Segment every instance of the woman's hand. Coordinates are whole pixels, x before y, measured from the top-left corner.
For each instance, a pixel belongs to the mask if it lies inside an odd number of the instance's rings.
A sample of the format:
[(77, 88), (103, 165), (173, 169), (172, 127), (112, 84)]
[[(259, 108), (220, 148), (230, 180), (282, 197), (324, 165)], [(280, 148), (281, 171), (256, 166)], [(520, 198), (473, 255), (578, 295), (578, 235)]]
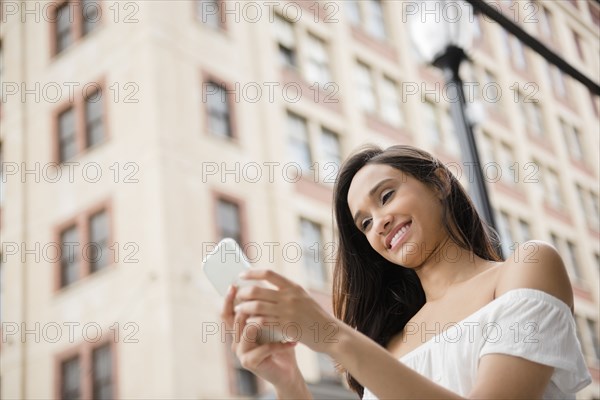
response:
[(274, 343), (261, 344), (256, 340), (258, 328), (257, 324), (247, 324), (248, 315), (243, 313), (234, 313), (234, 299), (238, 290), (232, 286), (227, 293), (221, 317), (225, 324), (228, 331), (236, 330), (232, 342), (232, 350), (238, 358), (242, 366), (262, 378), (272, 383), (278, 392), (278, 398), (308, 398), (309, 395), (301, 373), (297, 365), (295, 354), (295, 342), (282, 343), (278, 342)]
[(264, 325), (283, 334), (284, 340), (303, 343), (315, 351), (327, 352), (330, 344), (335, 342), (340, 322), (332, 315), (327, 312), (300, 286), (271, 270), (259, 269), (250, 269), (240, 277), (244, 279), (264, 280), (276, 286), (278, 291), (257, 286), (251, 286), (240, 288), (236, 298), (241, 301), (235, 308), (235, 312), (251, 316), (247, 321), (259, 325)]

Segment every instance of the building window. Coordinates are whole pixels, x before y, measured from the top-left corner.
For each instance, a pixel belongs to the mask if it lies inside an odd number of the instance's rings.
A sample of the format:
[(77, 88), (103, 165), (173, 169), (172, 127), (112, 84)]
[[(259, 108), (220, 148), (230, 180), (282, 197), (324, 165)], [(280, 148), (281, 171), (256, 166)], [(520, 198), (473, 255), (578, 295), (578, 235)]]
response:
[(240, 212), (239, 205), (233, 202), (222, 199), (218, 199), (217, 206), (217, 226), (219, 233), (219, 238), (232, 238), (241, 245), (243, 242)]
[(499, 217), (497, 221), (498, 227), (498, 231), (501, 241), (501, 245), (504, 256), (506, 257), (511, 253), (513, 248), (514, 240), (513, 236), (511, 232), (510, 220), (509, 216), (506, 212), (502, 211), (499, 213)]
[(4, 176), (3, 168), (4, 170), (4, 161), (3, 144), (0, 140), (0, 216), (1, 214), (1, 209), (4, 199), (6, 187), (5, 179), (7, 179), (8, 178)]
[(543, 178), (546, 188), (548, 195), (549, 193), (549, 198), (548, 198), (550, 205), (557, 209), (561, 209), (563, 205), (563, 202), (558, 175), (556, 172), (550, 169), (545, 169)]
[(301, 231), (302, 253), (303, 262), (308, 276), (308, 282), (310, 287), (322, 288), (325, 286), (326, 276), (322, 258), (322, 253), (323, 249), (322, 245), (321, 226), (305, 219), (301, 219)]
[(593, 218), (595, 221), (595, 229), (598, 229), (598, 225), (600, 222), (600, 199), (598, 195), (594, 193), (590, 193), (590, 198), (592, 207), (591, 208)]
[(587, 2), (590, 13), (591, 18), (593, 22), (597, 27), (598, 28), (600, 28), (600, 6), (597, 5), (592, 2)]
[[(3, 45), (1, 38), (0, 40), (0, 78), (4, 83), (5, 79), (3, 74), (4, 70)], [(3, 86), (5, 85), (0, 85), (0, 114), (2, 110), (2, 103), (4, 98), (3, 93)], [(593, 95), (590, 91), (590, 95), (592, 96), (592, 101), (593, 99)]]
[(86, 35), (93, 31), (98, 25), (102, 13), (101, 6), (98, 0), (83, 0), (82, 3), (83, 30), (83, 35)]
[(539, 25), (542, 33), (546, 38), (552, 39), (553, 35), (553, 31), (552, 26), (553, 22), (552, 19), (552, 15), (548, 9), (540, 4)]
[(85, 114), (86, 136), (86, 143), (87, 147), (91, 147), (104, 141), (103, 112), (103, 103), (100, 89), (85, 99)]
[(76, 129), (75, 112), (72, 107), (59, 114), (58, 118), (59, 148), (60, 158), (60, 163), (74, 158), (76, 156), (78, 149), (76, 138)]
[[(590, 100), (592, 107), (592, 108), (596, 117), (599, 117), (600, 115), (600, 108), (598, 100), (598, 96), (594, 95), (590, 90), (589, 94), (590, 96)], [(1, 91), (0, 94), (1, 96)]]
[(385, 20), (382, 2), (379, 0), (367, 0), (366, 5), (368, 8), (368, 19), (366, 22), (366, 29), (370, 34), (379, 39), (385, 39), (386, 37)]
[(211, 28), (216, 29), (221, 28), (221, 13), (220, 6), (221, 8), (220, 0), (196, 0), (196, 13), (198, 18), (200, 22)]
[(307, 43), (308, 56), (308, 60), (306, 72), (306, 77), (309, 83), (309, 84), (318, 83), (322, 87), (327, 83), (331, 82), (331, 76), (329, 66), (329, 59), (325, 43), (320, 39), (313, 35), (309, 35)]
[(5, 291), (4, 286), (5, 278), (4, 276), (6, 267), (2, 264), (2, 254), (0, 254), (0, 323), (5, 321), (4, 320), (4, 316), (3, 309), (5, 300), (4, 295)]
[(589, 318), (586, 318), (586, 324), (589, 334), (590, 338), (592, 342), (592, 346), (594, 353), (596, 359), (600, 359), (600, 348), (598, 334), (598, 329), (596, 321), (593, 320)]
[(480, 162), (484, 168), (484, 171), (486, 165), (491, 163), (495, 161), (494, 150), (494, 146), (493, 141), (489, 134), (485, 132), (482, 132), (480, 139), (477, 143), (478, 150), (480, 158)]
[(338, 135), (334, 132), (326, 128), (322, 127), (321, 142), (322, 158), (325, 163), (334, 163), (338, 168), (341, 163), (341, 153), (339, 140)]
[(534, 101), (522, 103), (525, 109), (527, 121), (527, 124), (531, 131), (533, 133), (537, 136), (544, 136), (544, 126), (542, 112), (539, 104)]
[(218, 137), (231, 138), (233, 137), (231, 122), (230, 108), (226, 91), (226, 88), (213, 82), (209, 82), (206, 86), (206, 102), (208, 117), (208, 126), (210, 133)]
[(297, 60), (296, 39), (293, 24), (279, 15), (275, 14), (275, 27), (280, 61), (283, 66), (297, 68)]
[(109, 257), (109, 225), (107, 212), (103, 210), (91, 216), (89, 220), (89, 226), (90, 254), (88, 254), (90, 262), (90, 269), (92, 273), (95, 272), (108, 265)]
[(561, 119), (560, 123), (563, 134), (564, 140), (570, 155), (572, 159), (579, 161), (584, 161), (583, 151), (583, 147), (581, 141), (580, 132), (573, 126)]
[(549, 65), (551, 73), (551, 78), (555, 89), (555, 93), (562, 98), (566, 97), (567, 93), (566, 84), (565, 80), (564, 73), (558, 69), (555, 65)]
[(460, 145), (453, 120), (449, 108), (448, 108), (443, 112), (444, 138), (445, 146), (449, 154), (459, 158), (461, 157), (461, 149)]
[(113, 399), (113, 382), (112, 357), (110, 344), (106, 344), (93, 350), (92, 354), (93, 372), (93, 380), (92, 384), (93, 388), (93, 399), (104, 400), (108, 400)]
[(63, 231), (61, 234), (61, 287), (63, 287), (73, 283), (79, 278), (80, 266), (80, 258), (78, 257), (78, 253), (81, 248), (79, 241), (79, 237), (76, 226), (71, 226)]
[(107, 137), (106, 120), (107, 122), (105, 103), (102, 97), (102, 84), (96, 84), (97, 88), (90, 94), (82, 98), (78, 97), (71, 100), (68, 108), (62, 108), (57, 111), (54, 124), (54, 132), (56, 144), (55, 153), (53, 157), (56, 161), (61, 163), (72, 159), (79, 155), (80, 151), (92, 148), (106, 141)]
[(80, 360), (79, 356), (77, 356), (62, 362), (61, 367), (61, 398), (67, 400), (81, 399), (81, 385)]
[(56, 290), (64, 288), (81, 279), (109, 265), (111, 251), (110, 206), (106, 205), (101, 210), (95, 209), (76, 216), (76, 222), (70, 223), (63, 229), (59, 231), (56, 240), (60, 242), (61, 249), (60, 260), (56, 264), (58, 277)]
[(584, 51), (583, 48), (582, 40), (580, 36), (577, 32), (573, 31), (572, 30), (573, 37), (576, 47), (579, 58), (583, 61), (585, 61)]
[(403, 118), (400, 106), (400, 101), (398, 89), (396, 82), (389, 78), (384, 76), (381, 82), (381, 89), (380, 93), (381, 103), (381, 115), (384, 120), (394, 126), (401, 126), (403, 122)]
[(376, 100), (374, 90), (374, 86), (370, 68), (363, 63), (357, 62), (355, 66), (355, 76), (358, 94), (358, 97), (362, 110), (368, 113), (374, 114), (376, 110)]
[(77, 354), (61, 361), (59, 367), (59, 375), (57, 392), (61, 399), (77, 399), (88, 398), (96, 400), (108, 400), (120, 397), (115, 393), (114, 380), (116, 375), (113, 366), (114, 349), (110, 342), (104, 341), (93, 347), (84, 344), (80, 346)]
[(582, 187), (580, 184), (576, 184), (576, 190), (581, 209), (584, 213), (585, 214), (587, 214), (588, 207), (587, 200), (587, 193)]
[(481, 38), (483, 33), (482, 30), (480, 15), (478, 14), (474, 14), (473, 18), (473, 22), (472, 26), (473, 30), (473, 36), (475, 40), (477, 40)]
[(288, 142), (291, 159), (298, 163), (303, 170), (309, 170), (313, 164), (308, 135), (308, 129), (306, 120), (298, 115), (288, 112), (287, 117)]
[(511, 45), (513, 56), (513, 60), (516, 67), (520, 69), (525, 69), (527, 65), (526, 56), (525, 50), (520, 40), (516, 36), (511, 36)]
[(424, 108), (423, 120), (425, 125), (425, 135), (430, 143), (435, 146), (441, 144), (442, 138), (440, 127), (440, 124), (435, 105), (431, 102), (427, 101), (422, 103)]
[(505, 143), (501, 143), (498, 154), (501, 171), (501, 174), (500, 178), (504, 184), (513, 185), (516, 183), (517, 178), (515, 174), (517, 171), (513, 164), (515, 164), (513, 151), (511, 147)]
[(499, 113), (503, 113), (501, 98), (500, 87), (496, 76), (492, 72), (487, 69), (484, 69), (483, 74), (483, 86), (482, 86), (484, 105), (487, 111), (499, 114)]
[(578, 260), (576, 244), (568, 240), (566, 242), (566, 247), (568, 255), (567, 259), (568, 267), (571, 272), (573, 277), (579, 280), (581, 280), (580, 266)]
[(343, 4), (345, 8), (347, 18), (351, 24), (356, 26), (360, 26), (362, 18), (361, 15), (361, 8), (358, 0), (346, 0)]
[(56, 53), (62, 52), (74, 42), (74, 39), (72, 29), (73, 18), (72, 11), (72, 7), (70, 2), (67, 1), (56, 9), (55, 30), (56, 49)]
[(351, 0), (347, 1), (344, 1), (344, 5), (347, 18), (352, 25), (363, 28), (367, 33), (376, 38), (382, 40), (386, 40), (386, 23), (384, 14), (383, 3), (379, 0), (374, 0), (358, 1)]
[(102, 12), (101, 7), (101, 0), (82, 0), (76, 1), (72, 0), (68, 0), (59, 5), (54, 4), (54, 12), (52, 21), (53, 27), (53, 55), (59, 54), (72, 45), (76, 40), (81, 38), (95, 30), (100, 25)]

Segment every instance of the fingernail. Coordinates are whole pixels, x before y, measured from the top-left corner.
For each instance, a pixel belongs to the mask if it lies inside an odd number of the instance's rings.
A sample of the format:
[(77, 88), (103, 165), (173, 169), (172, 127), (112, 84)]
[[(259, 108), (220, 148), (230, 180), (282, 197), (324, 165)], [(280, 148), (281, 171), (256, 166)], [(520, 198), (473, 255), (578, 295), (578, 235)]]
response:
[(239, 274), (239, 278), (242, 278), (243, 279), (247, 277), (248, 276), (248, 272), (244, 271), (246, 272), (243, 272)]

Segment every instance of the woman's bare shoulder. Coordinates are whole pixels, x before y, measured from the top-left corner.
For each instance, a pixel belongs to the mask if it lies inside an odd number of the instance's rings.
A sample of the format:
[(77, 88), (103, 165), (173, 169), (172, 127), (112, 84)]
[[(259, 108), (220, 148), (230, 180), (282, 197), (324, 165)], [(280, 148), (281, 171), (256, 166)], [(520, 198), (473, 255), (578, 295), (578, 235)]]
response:
[(573, 291), (567, 271), (561, 256), (551, 244), (543, 241), (532, 240), (519, 245), (514, 250), (499, 267), (495, 291), (495, 298), (510, 290), (520, 288), (530, 288), (540, 290), (560, 299), (573, 309)]

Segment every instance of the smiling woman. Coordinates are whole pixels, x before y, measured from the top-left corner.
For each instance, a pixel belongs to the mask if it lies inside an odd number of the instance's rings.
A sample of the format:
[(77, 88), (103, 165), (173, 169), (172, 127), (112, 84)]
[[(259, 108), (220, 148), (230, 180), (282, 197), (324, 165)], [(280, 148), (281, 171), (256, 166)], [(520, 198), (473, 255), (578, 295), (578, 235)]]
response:
[[(278, 328), (293, 325), (301, 332), (312, 332), (294, 339), (316, 351), (326, 353), (337, 361), (350, 386), (362, 399), (395, 398), (574, 398), (574, 394), (591, 382), (575, 331), (572, 290), (561, 258), (554, 248), (542, 242), (528, 242), (520, 246), (517, 253), (502, 261), (496, 251), (496, 234), (482, 221), (461, 185), (443, 164), (426, 152), (410, 146), (394, 146), (385, 150), (372, 146), (361, 149), (346, 160), (340, 171), (334, 192), (334, 209), (340, 244), (334, 274), (333, 303), (335, 317), (326, 312), (298, 285), (271, 270), (250, 270), (244, 278), (270, 281), (277, 289), (257, 287), (230, 288), (221, 317), (239, 334), (232, 345), (242, 365), (275, 385), (279, 398), (311, 398), (296, 362), (293, 343), (256, 344), (250, 331), (263, 323)], [(334, 326), (334, 341), (328, 334)]]

